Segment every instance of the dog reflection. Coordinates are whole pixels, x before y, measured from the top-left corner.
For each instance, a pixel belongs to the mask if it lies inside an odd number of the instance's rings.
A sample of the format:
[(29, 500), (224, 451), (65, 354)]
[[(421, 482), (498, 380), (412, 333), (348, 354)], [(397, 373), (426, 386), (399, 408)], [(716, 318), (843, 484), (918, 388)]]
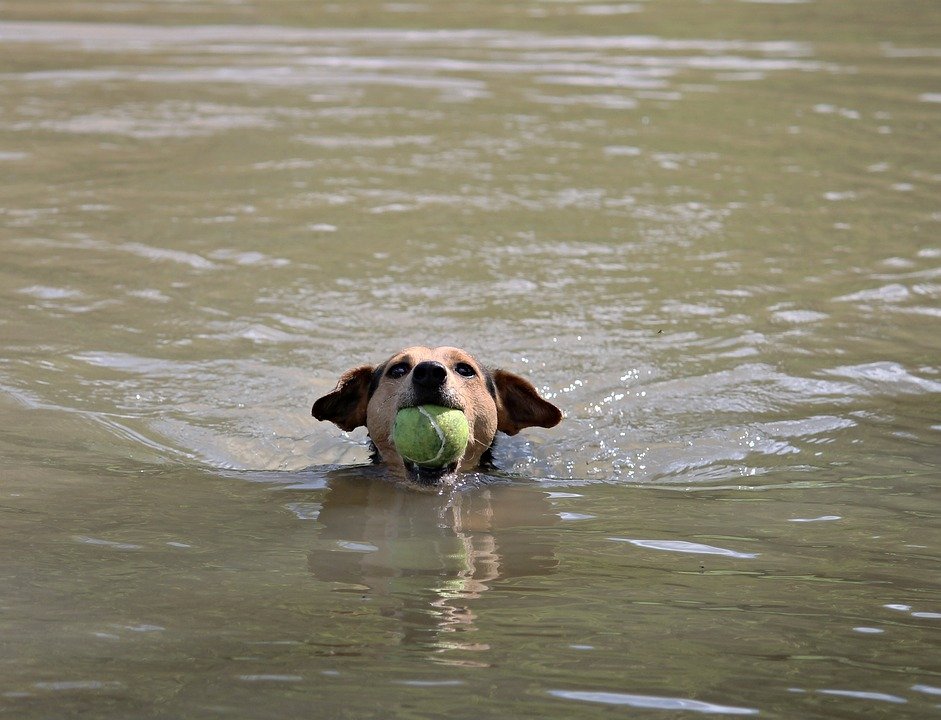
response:
[(475, 631), (476, 616), (470, 605), (496, 582), (518, 577), (548, 575), (557, 567), (549, 528), (559, 522), (543, 491), (528, 486), (489, 486), (441, 495), (428, 495), (408, 491), (381, 480), (343, 477), (330, 480), (318, 519), (318, 543), (309, 556), (309, 569), (317, 579), (346, 585), (346, 590), (376, 601), (383, 616), (395, 618), (402, 643), (430, 646), (436, 649), (486, 650), (489, 646), (453, 635)]

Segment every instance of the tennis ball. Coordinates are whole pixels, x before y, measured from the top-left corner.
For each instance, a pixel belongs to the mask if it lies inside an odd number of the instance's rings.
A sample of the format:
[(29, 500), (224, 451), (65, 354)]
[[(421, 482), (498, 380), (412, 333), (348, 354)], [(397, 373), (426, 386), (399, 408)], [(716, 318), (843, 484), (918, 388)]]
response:
[(459, 460), (463, 455), (469, 439), (469, 429), (466, 416), (460, 410), (434, 405), (423, 405), (416, 407), (403, 408), (397, 413), (393, 427), (393, 441), (398, 452), (405, 459), (421, 466), (432, 468), (440, 468)]

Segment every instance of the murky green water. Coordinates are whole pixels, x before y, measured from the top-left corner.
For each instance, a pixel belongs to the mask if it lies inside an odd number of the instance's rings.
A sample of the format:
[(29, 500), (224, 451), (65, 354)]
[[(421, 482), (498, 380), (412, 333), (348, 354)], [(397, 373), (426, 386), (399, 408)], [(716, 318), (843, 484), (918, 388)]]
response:
[[(518, 2), (255, 2), (3, 3), (0, 7), (0, 429), (0, 711), (9, 717), (328, 718), (678, 717), (743, 714), (783, 718), (927, 718), (941, 706), (939, 543), (941, 216), (941, 6), (934, 2)], [(488, 363), (524, 374), (567, 413), (562, 426), (503, 439), (496, 456), (504, 472), (438, 496), (394, 488), (369, 466), (362, 434), (347, 435), (310, 418), (310, 405), (346, 369), (414, 343), (463, 345)]]

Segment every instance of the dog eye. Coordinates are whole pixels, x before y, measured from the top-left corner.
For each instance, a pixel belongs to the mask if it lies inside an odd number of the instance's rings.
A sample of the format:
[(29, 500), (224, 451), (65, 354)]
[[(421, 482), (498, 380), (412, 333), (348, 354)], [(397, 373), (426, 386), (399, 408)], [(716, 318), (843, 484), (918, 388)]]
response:
[(455, 365), (455, 371), (460, 375), (466, 377), (473, 377), (477, 374), (475, 369), (468, 364), (463, 362)]
[(393, 365), (387, 370), (386, 375), (391, 378), (396, 379), (405, 376), (410, 370), (410, 366), (405, 362), (401, 362)]

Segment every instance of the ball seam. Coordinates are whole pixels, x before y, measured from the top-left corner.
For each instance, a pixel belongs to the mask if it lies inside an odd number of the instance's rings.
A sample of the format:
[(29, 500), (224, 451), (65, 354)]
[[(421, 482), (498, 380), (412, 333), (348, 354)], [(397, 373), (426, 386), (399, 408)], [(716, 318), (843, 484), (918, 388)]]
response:
[(424, 462), (428, 464), (434, 463), (439, 460), (444, 452), (446, 445), (446, 439), (443, 431), (433, 417), (422, 406), (418, 406), (417, 409), (429, 422), (434, 429), (438, 437), (439, 443), (439, 449), (435, 456), (429, 460)]

